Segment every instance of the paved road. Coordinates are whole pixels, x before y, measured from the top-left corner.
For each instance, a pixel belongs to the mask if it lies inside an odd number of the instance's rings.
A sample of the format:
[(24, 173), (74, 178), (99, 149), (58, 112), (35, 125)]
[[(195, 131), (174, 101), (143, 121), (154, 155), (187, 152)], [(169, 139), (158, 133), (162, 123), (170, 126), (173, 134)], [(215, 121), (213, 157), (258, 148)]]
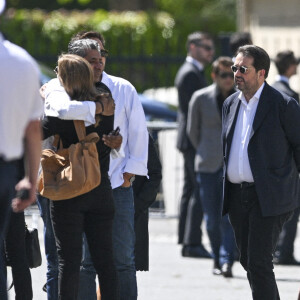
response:
[[(215, 276), (211, 274), (212, 264), (212, 260), (208, 259), (204, 259), (182, 258), (180, 254), (181, 247), (176, 244), (176, 238), (177, 218), (163, 218), (155, 215), (150, 218), (149, 228), (150, 230), (150, 272), (138, 272), (139, 300), (236, 300), (244, 300), (251, 299), (250, 291), (245, 273), (238, 263), (235, 264), (233, 270), (234, 274), (234, 278), (230, 279), (226, 279), (221, 276)], [(281, 300), (296, 300), (300, 285), (300, 267), (280, 266), (275, 266), (275, 272), (281, 297)], [(43, 257), (43, 263), (41, 267), (32, 270), (32, 275), (34, 295), (34, 300), (47, 300), (46, 294), (42, 291), (42, 287), (46, 280), (46, 268), (45, 257)], [(297, 260), (300, 260), (300, 222), (299, 225), (295, 251)], [(42, 223), (40, 217), (37, 222), (38, 224), (41, 246), (43, 252)], [(204, 237), (204, 244), (209, 248), (206, 234)], [(31, 224), (32, 218), (27, 216), (28, 225)], [(10, 292), (10, 299), (14, 299), (13, 292)]]

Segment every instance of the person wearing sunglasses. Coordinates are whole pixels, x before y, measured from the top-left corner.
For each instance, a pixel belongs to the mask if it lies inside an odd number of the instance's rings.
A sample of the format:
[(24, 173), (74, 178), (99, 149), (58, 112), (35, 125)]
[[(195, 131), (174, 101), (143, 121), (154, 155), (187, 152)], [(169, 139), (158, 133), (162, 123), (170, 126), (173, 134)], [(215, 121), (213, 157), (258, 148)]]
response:
[(236, 242), (240, 253), (240, 261), (247, 273), (247, 277), (252, 291), (252, 297), (256, 300), (271, 300), (280, 299), (273, 269), (273, 254), (283, 225), (291, 216), (294, 210), (299, 207), (300, 191), (299, 173), (300, 169), (300, 107), (296, 100), (276, 90), (266, 82), (270, 66), (270, 58), (265, 50), (255, 45), (246, 45), (238, 49), (236, 60), (232, 67), (236, 86), (240, 91), (232, 95), (225, 100), (223, 107), (223, 117), (222, 136), (224, 163), (223, 184), (223, 214), (229, 213), (229, 218), (234, 230)]
[(222, 172), (223, 159), (221, 143), (222, 119), (221, 115), (223, 102), (227, 97), (235, 92), (233, 74), (231, 70), (232, 60), (230, 57), (220, 57), (213, 62), (211, 75), (214, 83), (207, 87), (196, 91), (193, 95), (189, 105), (187, 124), (187, 134), (196, 152), (195, 159), (195, 170), (197, 173), (197, 180), (199, 184), (200, 197), (206, 222), (206, 227), (214, 259), (213, 274), (218, 275), (222, 274), (225, 277), (232, 277), (232, 267), (234, 259), (235, 243), (233, 231), (228, 219), (228, 215), (221, 217), (222, 203)]
[(188, 35), (186, 44), (187, 52), (187, 56), (185, 61), (177, 73), (175, 80), (175, 85), (178, 91), (178, 100), (179, 104), (178, 113), (178, 122), (177, 149), (183, 154), (184, 164), (184, 176), (183, 189), (180, 203), (178, 233), (178, 243), (183, 245), (182, 250), (182, 256), (187, 257), (201, 257), (210, 258), (211, 256), (202, 244), (202, 235), (201, 226), (203, 214), (200, 201), (195, 175), (194, 166), (195, 150), (190, 141), (186, 133), (187, 116), (188, 112), (188, 106), (192, 96), (195, 91), (207, 86), (207, 83), (204, 72), (204, 67), (212, 61), (214, 53), (214, 44), (212, 38), (209, 34), (201, 32), (195, 32)]

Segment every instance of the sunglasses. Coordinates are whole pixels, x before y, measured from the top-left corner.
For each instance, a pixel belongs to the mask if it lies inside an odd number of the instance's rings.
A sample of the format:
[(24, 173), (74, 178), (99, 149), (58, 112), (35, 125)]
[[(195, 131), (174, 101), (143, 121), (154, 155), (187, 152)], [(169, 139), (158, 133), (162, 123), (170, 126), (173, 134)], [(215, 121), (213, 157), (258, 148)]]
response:
[(57, 74), (58, 74), (58, 66), (56, 66), (53, 71)]
[(240, 66), (240, 67), (233, 65), (231, 67), (233, 73), (235, 73), (239, 70), (242, 74), (245, 74), (251, 67)]
[(101, 49), (100, 52), (102, 57), (106, 57), (104, 58), (108, 57), (108, 52), (109, 54), (108, 50), (104, 49)]
[(198, 47), (200, 47), (207, 51), (214, 51), (214, 47), (212, 46), (210, 46), (205, 44), (197, 43), (193, 43)]
[(230, 78), (232, 79), (234, 78), (234, 74), (231, 72), (221, 72), (217, 75), (222, 79)]

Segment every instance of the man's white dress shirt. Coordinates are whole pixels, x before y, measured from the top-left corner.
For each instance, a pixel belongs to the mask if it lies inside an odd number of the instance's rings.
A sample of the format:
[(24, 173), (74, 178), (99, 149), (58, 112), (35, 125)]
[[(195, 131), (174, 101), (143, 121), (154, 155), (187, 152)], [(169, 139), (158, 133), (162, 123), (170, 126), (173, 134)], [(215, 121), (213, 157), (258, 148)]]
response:
[(39, 92), (40, 83), (39, 82), (39, 73), (38, 66), (30, 55), (22, 48), (4, 39), (0, 32), (0, 122), (0, 157), (8, 161), (21, 158), (23, 154), (23, 139), (26, 127), (30, 121), (37, 120), (43, 115), (43, 104)]
[[(148, 134), (144, 112), (136, 91), (134, 87), (127, 80), (117, 77), (109, 75), (103, 72), (102, 81), (110, 90), (116, 105), (115, 109), (114, 128), (120, 126), (120, 133), (123, 139), (120, 151), (124, 155), (110, 160), (109, 174), (111, 182), (112, 188), (120, 187), (124, 182), (123, 175), (126, 172), (143, 176), (147, 176), (148, 146)], [(77, 101), (70, 101), (69, 97), (57, 79), (52, 79), (48, 85), (45, 92), (45, 115), (58, 117), (62, 119), (77, 119), (84, 120), (87, 126), (95, 123), (94, 117), (95, 115), (95, 103), (88, 101), (81, 102)]]
[(232, 143), (230, 150), (228, 165), (227, 170), (227, 179), (232, 183), (250, 182), (254, 182), (252, 173), (249, 162), (248, 151), (248, 146), (250, 137), (252, 130), (253, 121), (255, 116), (257, 107), (261, 93), (265, 84), (264, 82), (261, 87), (257, 91), (248, 103), (245, 98), (242, 92), (240, 93), (239, 98), (241, 102), (235, 127), (234, 132)]

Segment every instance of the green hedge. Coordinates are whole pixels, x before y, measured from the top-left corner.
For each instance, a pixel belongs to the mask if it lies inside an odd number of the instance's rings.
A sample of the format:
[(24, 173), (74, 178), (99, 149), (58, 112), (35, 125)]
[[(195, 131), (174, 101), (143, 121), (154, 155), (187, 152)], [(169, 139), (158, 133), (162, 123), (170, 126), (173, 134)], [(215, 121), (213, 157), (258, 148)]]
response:
[[(160, 86), (172, 86), (177, 69), (186, 55), (185, 44), (186, 37), (188, 33), (186, 28), (190, 29), (190, 24), (186, 27), (177, 25), (174, 19), (170, 14), (163, 12), (108, 12), (104, 10), (68, 11), (60, 10), (47, 13), (42, 10), (20, 10), (8, 9), (1, 20), (1, 31), (13, 42), (23, 47), (33, 56), (52, 67), (56, 63), (57, 55), (67, 50), (68, 42), (73, 34), (82, 30), (96, 30), (102, 33), (106, 40), (106, 46), (109, 50), (109, 62), (107, 66), (108, 72), (127, 78), (141, 91), (146, 88)], [(224, 26), (226, 30), (230, 29), (230, 23), (224, 18)], [(212, 33), (218, 32), (215, 28)]]

